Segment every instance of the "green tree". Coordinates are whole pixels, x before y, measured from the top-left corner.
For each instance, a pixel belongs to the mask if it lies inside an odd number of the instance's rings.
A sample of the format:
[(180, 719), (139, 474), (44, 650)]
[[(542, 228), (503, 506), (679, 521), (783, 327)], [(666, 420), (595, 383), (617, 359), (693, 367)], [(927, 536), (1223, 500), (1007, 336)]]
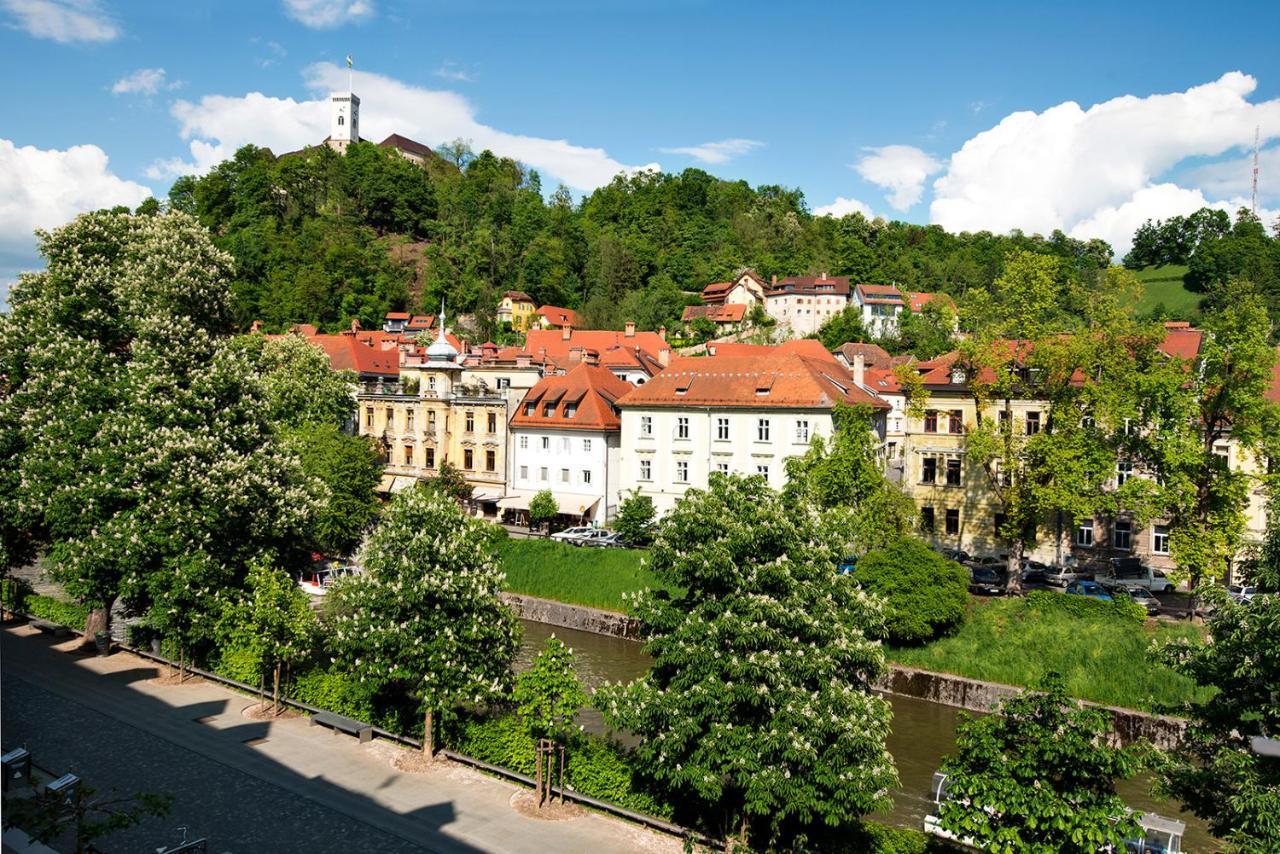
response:
[(383, 468), (378, 452), (368, 437), (347, 435), (331, 424), (316, 424), (294, 429), (283, 435), (285, 445), (297, 456), (305, 473), (327, 487), (327, 494), (317, 508), (308, 531), (308, 541), (323, 553), (343, 555), (355, 548), (377, 516), (379, 504), (374, 491), (382, 476)]
[(647, 591), (633, 602), (655, 666), (631, 685), (603, 688), (596, 697), (610, 721), (638, 735), (637, 756), (671, 795), (718, 817), (721, 831), (740, 842), (783, 848), (800, 844), (815, 824), (842, 826), (864, 813), (887, 806), (886, 791), (897, 783), (892, 761), (885, 748), (891, 709), (870, 687), (886, 666), (876, 637), (884, 626), (879, 600), (865, 596), (831, 568), (840, 550), (814, 512), (787, 504), (760, 479), (713, 474), (708, 491), (693, 490), (663, 519), (652, 553), (652, 570), (665, 582), (686, 592), (672, 596)]
[(440, 466), (436, 477), (419, 484), (447, 496), (456, 502), (461, 503), (472, 498), (473, 488), (468, 484), (462, 470), (447, 460), (443, 460)]
[(886, 599), (886, 637), (893, 644), (923, 643), (954, 628), (963, 621), (969, 601), (968, 593), (969, 573), (960, 565), (946, 559), (916, 539), (904, 537), (886, 547), (873, 550), (858, 560), (855, 576), (858, 584), (865, 590)]
[(575, 672), (575, 661), (572, 649), (554, 635), (548, 637), (529, 670), (517, 675), (513, 695), (517, 715), (532, 736), (564, 742), (572, 732), (573, 722), (577, 714), (588, 702), (588, 698)]
[(942, 770), (949, 784), (940, 814), (942, 828), (987, 850), (1015, 852), (1093, 852), (1109, 846), (1122, 851), (1125, 840), (1137, 837), (1138, 827), (1115, 790), (1115, 783), (1138, 772), (1141, 763), (1134, 749), (1112, 747), (1106, 740), (1111, 726), (1106, 710), (1079, 706), (1067, 696), (1062, 678), (1050, 673), (1037, 691), (1029, 690), (1002, 702), (997, 714), (974, 719), (964, 714), (957, 730), (955, 754), (944, 759)]
[(341, 427), (348, 421), (355, 407), (356, 378), (353, 372), (333, 370), (326, 354), (299, 336), (287, 335), (272, 340), (258, 334), (236, 338), (235, 345), (245, 348), (257, 370), (265, 398), (267, 418), (281, 429), (324, 424)]
[(247, 595), (241, 606), (242, 630), (248, 630), (251, 648), (272, 672), (272, 712), (278, 715), (282, 670), (305, 658), (313, 650), (318, 631), (318, 624), (308, 596), (287, 572), (265, 561), (260, 561), (250, 568), (247, 580)]
[(99, 791), (81, 781), (69, 798), (65, 793), (42, 790), (29, 797), (5, 797), (3, 802), (4, 828), (17, 827), (27, 832), (35, 842), (54, 843), (70, 830), (75, 854), (88, 854), (100, 850), (93, 843), (104, 836), (136, 826), (148, 817), (165, 817), (171, 812), (173, 795), (141, 792), (130, 795), (99, 795)]
[(532, 497), (529, 506), (529, 516), (531, 527), (543, 525), (556, 517), (559, 513), (558, 505), (551, 490), (541, 490)]
[(649, 496), (641, 495), (638, 490), (635, 490), (621, 501), (617, 514), (613, 521), (613, 527), (626, 543), (639, 547), (647, 546), (653, 539), (656, 522), (656, 511), (653, 501)]
[[(1207, 822), (1212, 832), (1240, 852), (1271, 852), (1280, 836), (1280, 759), (1255, 753), (1250, 743), (1253, 737), (1280, 739), (1280, 599), (1274, 586), (1266, 587), (1270, 592), (1244, 605), (1231, 602), (1220, 589), (1212, 593), (1217, 612), (1208, 622), (1209, 643), (1193, 643), (1185, 639), (1158, 647), (1155, 656), (1166, 665), (1204, 685), (1217, 689), (1209, 699), (1184, 709), (1191, 721), (1181, 742), (1158, 768), (1161, 788)], [(1275, 585), (1271, 576), (1261, 575), (1267, 585)]]
[(429, 760), (434, 752), (434, 713), (464, 704), (478, 705), (506, 694), (510, 686), (512, 661), (518, 645), (519, 627), (512, 612), (497, 598), (504, 578), (493, 557), (492, 536), (486, 523), (466, 516), (455, 501), (434, 490), (415, 489), (403, 491), (394, 498), (360, 552), (365, 573), (339, 582), (333, 587), (334, 645), (342, 665), (373, 689), (384, 694), (406, 694), (420, 702), (424, 724), (423, 751)]
[(850, 306), (823, 323), (816, 336), (826, 349), (834, 351), (842, 345), (851, 342), (859, 343), (871, 341), (871, 336), (866, 330), (862, 322), (861, 308), (857, 306)]

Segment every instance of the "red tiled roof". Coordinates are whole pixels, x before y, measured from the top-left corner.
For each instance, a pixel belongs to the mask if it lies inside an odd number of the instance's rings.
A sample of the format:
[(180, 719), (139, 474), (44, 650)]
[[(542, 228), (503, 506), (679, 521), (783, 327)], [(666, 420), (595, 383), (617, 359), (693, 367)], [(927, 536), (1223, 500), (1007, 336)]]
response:
[[(526, 394), (511, 420), (512, 427), (542, 427), (610, 431), (620, 430), (620, 419), (616, 401), (631, 390), (632, 386), (617, 377), (605, 367), (580, 364), (565, 374), (545, 377)], [(528, 405), (533, 405), (533, 414), (528, 414)], [(550, 416), (546, 414), (548, 404), (552, 407)]]
[(739, 303), (733, 304), (719, 304), (687, 306), (683, 309), (682, 322), (688, 322), (700, 317), (704, 317), (714, 322), (721, 323), (734, 323), (741, 322), (745, 316), (747, 305)]
[(542, 316), (553, 326), (560, 327), (567, 325), (578, 327), (579, 323), (578, 315), (575, 310), (549, 305), (544, 305), (536, 310), (535, 314)]
[(404, 312), (388, 312), (385, 316), (385, 320), (409, 320), (411, 314)]
[[(322, 350), (327, 355), (334, 370), (350, 370), (362, 375), (399, 376), (400, 351), (397, 345), (384, 346), (384, 339), (375, 337), (385, 333), (361, 333), (352, 334), (303, 336), (304, 340)], [(395, 342), (394, 336), (386, 336), (385, 340)]]
[(1188, 322), (1168, 322), (1164, 324), (1166, 331), (1166, 336), (1163, 342), (1159, 345), (1159, 349), (1167, 355), (1182, 359), (1194, 359), (1199, 353), (1203, 338), (1203, 332), (1190, 326)]
[(801, 277), (788, 277), (780, 280), (767, 291), (766, 296), (778, 296), (794, 294), (803, 295), (849, 295), (850, 291), (849, 277), (845, 276), (826, 277), (818, 276), (805, 276)]
[(802, 355), (794, 349), (778, 347), (768, 354), (749, 352), (741, 354), (678, 358), (667, 369), (627, 394), (621, 401), (622, 406), (719, 406), (728, 407), (830, 409), (840, 402), (886, 409), (889, 405), (855, 386), (850, 373), (824, 350), (825, 359)]
[(707, 285), (701, 292), (701, 297), (705, 303), (722, 303), (734, 286), (736, 282), (718, 282)]
[(888, 367), (880, 367), (866, 370), (864, 374), (864, 386), (880, 394), (901, 394), (901, 387), (893, 370)]
[(656, 361), (663, 350), (669, 350), (669, 345), (655, 332), (636, 331), (633, 336), (627, 337), (623, 331), (603, 330), (585, 330), (573, 328), (565, 341), (563, 329), (532, 329), (526, 335), (525, 349), (532, 353), (538, 353), (544, 350), (549, 357), (557, 361), (565, 361), (572, 349), (579, 348), (599, 354), (603, 361), (607, 351), (619, 349), (633, 351), (638, 349)]
[(874, 304), (890, 304), (903, 305), (902, 293), (894, 286), (861, 283), (855, 286), (860, 302)]
[(377, 145), (381, 147), (388, 147), (397, 149), (424, 159), (428, 159), (434, 156), (434, 152), (425, 145), (401, 135), (393, 133)]
[(924, 306), (934, 301), (945, 302), (954, 310), (955, 304), (951, 297), (944, 293), (936, 292), (932, 293), (928, 292), (907, 292), (907, 297), (910, 309), (914, 313), (918, 313), (922, 311)]
[(838, 364), (833, 355), (822, 346), (821, 342), (815, 339), (792, 339), (777, 345), (761, 345), (732, 342), (712, 343), (708, 345), (709, 355), (713, 356), (769, 358), (779, 354), (793, 354), (816, 360)]
[(407, 324), (407, 328), (412, 329), (429, 329), (434, 323), (435, 315), (414, 315)]
[(851, 365), (857, 355), (862, 355), (865, 369), (886, 368), (890, 366), (892, 358), (888, 352), (878, 345), (871, 343), (845, 343), (838, 348), (838, 352), (843, 356), (847, 363)]

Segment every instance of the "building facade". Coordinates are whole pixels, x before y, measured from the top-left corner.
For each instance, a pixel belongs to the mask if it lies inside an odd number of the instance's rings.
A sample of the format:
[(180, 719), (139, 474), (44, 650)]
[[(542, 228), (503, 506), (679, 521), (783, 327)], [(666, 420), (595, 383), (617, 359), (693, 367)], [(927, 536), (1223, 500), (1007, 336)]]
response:
[(850, 304), (850, 286), (848, 277), (830, 277), (825, 273), (815, 277), (791, 277), (776, 281), (765, 294), (765, 312), (778, 323), (789, 328), (792, 336), (801, 337), (817, 332), (826, 321), (839, 314)]
[(496, 318), (499, 323), (508, 323), (513, 330), (524, 332), (529, 329), (534, 315), (536, 306), (531, 297), (521, 291), (508, 291), (503, 294), (497, 309)]

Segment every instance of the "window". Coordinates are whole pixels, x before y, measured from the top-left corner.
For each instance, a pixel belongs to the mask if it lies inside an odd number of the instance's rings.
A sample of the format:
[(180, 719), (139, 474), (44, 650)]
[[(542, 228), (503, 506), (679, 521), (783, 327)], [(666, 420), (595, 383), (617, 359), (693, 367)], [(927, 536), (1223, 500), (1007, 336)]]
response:
[(427, 430), (433, 432), (435, 427), (435, 410), (428, 410), (427, 415)]
[(585, 485), (589, 485), (591, 482), (591, 470), (582, 470), (581, 474), (582, 476), (581, 482)]
[(491, 472), (496, 471), (496, 451), (492, 450), (486, 450), (485, 454), (486, 458), (486, 471)]
[(1011, 412), (1007, 410), (1000, 410), (998, 414), (998, 423), (1001, 431), (1005, 431), (1010, 428), (1011, 420)]
[(718, 462), (715, 464), (717, 472), (724, 474), (729, 474), (729, 464), (726, 462)]
[(995, 513), (994, 517), (993, 534), (996, 539), (1003, 539), (1004, 537), (1003, 531), (1007, 518), (1005, 513)]
[(435, 461), (434, 457), (435, 453), (434, 448), (428, 447), (424, 449), (425, 457), (425, 466), (428, 468), (435, 468)]
[(565, 404), (563, 415), (566, 418), (571, 418), (576, 415), (577, 405), (575, 404)]
[(341, 128), (345, 123), (345, 117), (341, 114), (337, 117), (338, 121), (338, 124)]
[(465, 414), (465, 432), (474, 432), (475, 414), (471, 411), (467, 411)]
[(933, 457), (924, 457), (921, 461), (921, 483), (931, 484), (936, 482), (937, 468), (937, 459)]
[(499, 390), (509, 389), (511, 385), (510, 377), (498, 377), (496, 380), (496, 388)]
[(720, 441), (727, 441), (730, 437), (729, 419), (725, 417), (718, 417), (716, 425), (716, 439)]
[(677, 434), (676, 438), (681, 439), (689, 439), (689, 421), (688, 417), (681, 416), (677, 418)]
[(1153, 554), (1166, 555), (1170, 554), (1169, 530), (1167, 526), (1161, 525), (1157, 525), (1153, 527), (1151, 539), (1151, 550)]
[(1084, 430), (1093, 430), (1096, 426), (1096, 421), (1094, 417), (1086, 415), (1081, 418), (1080, 424), (1080, 428)]
[(519, 475), (521, 480), (528, 480), (528, 465), (521, 465), (519, 471)]
[(519, 448), (523, 450), (528, 450), (528, 435), (521, 435), (519, 438)]
[(559, 444), (559, 450), (565, 453), (569, 452), (570, 448), (570, 437), (561, 437)]
[(949, 536), (957, 536), (959, 533), (959, 527), (960, 513), (959, 509), (947, 509), (945, 512), (945, 534)]
[(428, 377), (428, 387), (431, 391), (436, 389), (436, 378), (433, 374)]
[(949, 486), (959, 486), (961, 483), (961, 461), (958, 459), (950, 459), (946, 461), (945, 483)]
[(920, 526), (922, 531), (927, 532), (934, 532), (935, 524), (934, 508), (931, 506), (922, 506), (920, 509)]
[(1117, 486), (1123, 486), (1127, 480), (1133, 476), (1133, 463), (1126, 461), (1117, 462), (1117, 473), (1116, 478)]
[(756, 466), (756, 471), (758, 475), (763, 476), (767, 480), (769, 476), (770, 470), (769, 465), (765, 464), (761, 464)]
[(653, 424), (651, 416), (641, 416), (641, 428), (640, 432), (642, 437), (652, 437), (653, 433)]
[(394, 422), (394, 411), (392, 407), (385, 407), (385, 418), (386, 428), (389, 429), (393, 428)]
[(374, 411), (372, 407), (366, 407), (365, 414), (365, 421), (366, 427), (372, 428), (374, 423)]
[(490, 412), (487, 416), (487, 429), (488, 433), (492, 434), (496, 432), (497, 424), (497, 417), (496, 413)]
[(795, 433), (795, 441), (798, 443), (808, 443), (810, 438), (810, 430), (808, 420), (796, 420)]
[(525, 416), (533, 416), (535, 413), (535, 404), (530, 403), (525, 406)]
[(938, 433), (938, 413), (934, 410), (927, 410), (924, 419), (924, 433)]
[(415, 428), (415, 411), (411, 409), (406, 411), (406, 432), (413, 432)]
[(680, 483), (687, 483), (689, 480), (689, 465), (688, 461), (681, 460), (676, 462), (676, 481)]
[(961, 434), (963, 431), (963, 414), (961, 410), (951, 410), (949, 418), (949, 433), (954, 434)]
[(1131, 548), (1132, 532), (1132, 523), (1128, 520), (1117, 520), (1113, 523), (1112, 532), (1112, 544), (1115, 549), (1128, 550)]
[(570, 482), (570, 470), (567, 468), (562, 468), (560, 472), (561, 476), (561, 482), (566, 484)]
[(550, 446), (550, 438), (544, 435), (541, 439), (541, 450), (549, 450)]
[(549, 403), (544, 406), (543, 417), (549, 418), (553, 417), (555, 409), (555, 404)]
[(1083, 547), (1092, 547), (1094, 543), (1094, 524), (1092, 519), (1081, 522), (1077, 527), (1075, 537), (1075, 545)]
[(405, 465), (413, 465), (413, 446), (404, 446), (404, 461)]
[(544, 466), (539, 468), (539, 480), (544, 483), (548, 481), (549, 477), (549, 468)]
[(464, 469), (471, 470), (474, 466), (474, 453), (472, 449), (464, 449)]
[(651, 480), (651, 460), (647, 459), (641, 459), (639, 462), (639, 479), (646, 481)]
[(762, 442), (766, 442), (770, 441), (770, 423), (769, 419), (758, 419), (757, 426), (757, 441)]
[(1213, 448), (1213, 455), (1218, 458), (1226, 462), (1229, 458), (1229, 447), (1224, 443), (1216, 443)]
[(1037, 411), (1028, 411), (1025, 417), (1025, 433), (1029, 436), (1037, 434), (1040, 430), (1040, 413)]

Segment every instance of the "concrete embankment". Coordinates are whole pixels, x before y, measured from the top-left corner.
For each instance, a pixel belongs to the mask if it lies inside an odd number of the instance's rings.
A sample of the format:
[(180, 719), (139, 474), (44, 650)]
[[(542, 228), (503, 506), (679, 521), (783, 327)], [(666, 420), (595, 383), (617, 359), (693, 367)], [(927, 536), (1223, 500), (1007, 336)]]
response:
[(511, 607), (518, 617), (535, 622), (636, 641), (640, 639), (638, 620), (621, 613), (582, 606), (573, 605), (521, 594), (502, 592), (500, 597)]

